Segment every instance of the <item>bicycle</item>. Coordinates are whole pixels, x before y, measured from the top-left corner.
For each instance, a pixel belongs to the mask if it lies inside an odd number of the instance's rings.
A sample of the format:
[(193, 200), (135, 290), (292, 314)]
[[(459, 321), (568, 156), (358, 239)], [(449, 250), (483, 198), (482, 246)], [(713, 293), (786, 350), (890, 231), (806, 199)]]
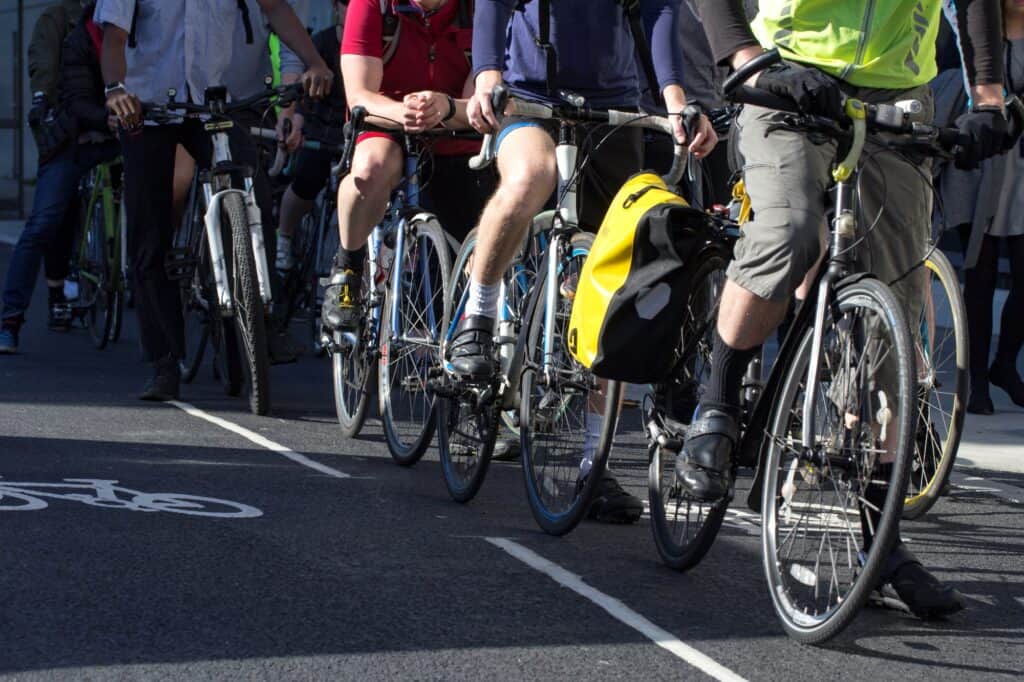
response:
[[(592, 458), (586, 443), (586, 413), (600, 409), (617, 411), (621, 389), (617, 384), (607, 389), (569, 353), (566, 338), (575, 284), (594, 239), (579, 226), (577, 213), (578, 161), (577, 124), (588, 123), (646, 128), (674, 135), (669, 119), (630, 112), (593, 110), (581, 105), (549, 106), (513, 98), (503, 86), (494, 92), (493, 111), (560, 122), (556, 153), (558, 173), (557, 209), (538, 215), (519, 254), (504, 277), (495, 341), (497, 374), (489, 381), (476, 384), (461, 382), (447, 362), (435, 372), (434, 390), (443, 397), (437, 436), (446, 488), (456, 501), (467, 502), (477, 494), (487, 473), (496, 438), (499, 414), (517, 409), (524, 480), (531, 511), (539, 527), (557, 536), (569, 532), (583, 518), (604, 468), (608, 447), (594, 448), (605, 456)], [(445, 305), (445, 345), (451, 342), (467, 301), (468, 265), (475, 249), (475, 240), (467, 240), (456, 259), (449, 287), (451, 294)], [(672, 167), (665, 180), (674, 185), (684, 172), (685, 149), (675, 144)], [(471, 167), (483, 168), (495, 159), (495, 136), (489, 136)], [(600, 441), (610, 444), (615, 422), (604, 417)]]
[[(219, 85), (206, 89), (203, 105), (175, 101), (176, 91), (170, 90), (165, 104), (144, 103), (145, 119), (168, 123), (180, 120), (180, 114), (204, 119), (204, 130), (209, 133), (213, 151), (210, 169), (197, 169), (190, 191), (185, 216), (164, 265), (170, 279), (182, 282), (181, 292), (186, 335), (186, 357), (181, 360), (183, 380), (191, 381), (200, 365), (208, 339), (214, 342), (215, 369), (229, 395), (239, 395), (244, 383), (248, 388), (250, 408), (254, 414), (266, 415), (270, 408), (269, 361), (265, 316), (272, 301), (271, 285), (262, 232), (262, 219), (254, 198), (253, 181), (255, 169), (232, 162), (228, 132), (235, 124), (230, 114), (275, 100), (284, 105), (301, 96), (300, 84), (269, 89), (244, 100), (229, 103), (227, 89)], [(234, 175), (241, 175), (243, 188), (236, 187)]]
[[(405, 155), (403, 180), (393, 193), (384, 218), (374, 229), (368, 243), (368, 266), (364, 270), (362, 324), (357, 331), (326, 331), (322, 343), (331, 352), (336, 408), (343, 433), (354, 436), (362, 426), (369, 403), (369, 391), (376, 366), (378, 405), (390, 454), (399, 465), (411, 466), (420, 460), (432, 440), (436, 424), (435, 399), (427, 389), (428, 371), (440, 362), (443, 306), (447, 296), (447, 275), (451, 268), (451, 243), (435, 216), (418, 208), (421, 188), (419, 170), (425, 139), (478, 139), (473, 133), (436, 129), (413, 135), (401, 134)], [(341, 178), (350, 171), (356, 143), (369, 113), (361, 106), (351, 111), (345, 155), (332, 173)]]
[[(338, 247), (337, 215), (336, 208), (337, 179), (330, 175), (327, 184), (318, 196), (313, 210), (303, 218), (293, 237), (292, 250), (296, 256), (294, 266), (282, 275), (281, 297), (283, 306), (281, 316), (283, 327), (287, 325), (300, 314), (308, 315), (315, 352), (321, 351), (319, 316), (323, 292), (318, 280), (329, 276), (333, 257)], [(326, 151), (336, 157), (343, 156), (345, 144), (334, 144), (327, 141), (305, 137), (301, 148), (312, 151)], [(288, 174), (295, 155), (283, 154), (279, 146), (277, 155), (267, 174), (272, 178)], [(248, 132), (258, 139), (277, 141), (277, 132), (272, 129), (251, 127)], [(286, 125), (285, 134), (290, 129)]]
[(80, 195), (82, 202), (82, 235), (78, 258), (78, 269), (80, 293), (75, 308), (76, 315), (81, 316), (97, 349), (102, 349), (119, 339), (123, 321), (123, 315), (128, 278), (124, 268), (125, 263), (124, 250), (126, 246), (124, 215), (121, 205), (120, 160), (98, 164), (87, 173), (80, 183)]
[[(858, 270), (853, 252), (858, 243), (856, 214), (858, 166), (868, 131), (885, 131), (906, 148), (932, 155), (946, 154), (962, 141), (958, 132), (910, 121), (912, 106), (870, 105), (850, 98), (844, 106), (849, 122), (789, 113), (781, 127), (842, 141), (847, 154), (834, 166), (829, 251), (804, 304), (799, 308), (766, 382), (757, 385), (743, 418), (743, 431), (736, 449), (732, 481), (741, 467), (758, 469), (747, 503), (761, 512), (764, 568), (775, 610), (787, 634), (801, 642), (818, 643), (828, 640), (848, 625), (876, 587), (893, 542), (903, 505), (913, 447), (916, 410), (914, 347), (908, 323), (896, 298), (885, 284)], [(654, 535), (666, 563), (682, 571), (694, 567), (713, 543), (736, 487), (722, 500), (708, 503), (691, 498), (674, 479), (673, 461), (683, 445), (686, 425), (649, 409), (646, 426), (651, 444), (650, 489)], [(764, 106), (786, 112), (795, 111), (792, 102), (740, 84), (779, 59), (778, 52), (769, 52), (739, 68), (725, 83), (726, 96), (736, 102)], [(699, 330), (714, 324), (714, 305), (703, 304), (696, 333), (690, 333), (691, 343), (700, 343)], [(865, 508), (879, 512), (878, 523), (864, 530), (860, 516)], [(866, 499), (872, 485), (887, 491), (881, 508)], [(709, 360), (710, 348), (692, 352), (694, 360)], [(865, 524), (872, 524), (871, 514), (864, 512)], [(675, 517), (663, 515), (669, 507)]]

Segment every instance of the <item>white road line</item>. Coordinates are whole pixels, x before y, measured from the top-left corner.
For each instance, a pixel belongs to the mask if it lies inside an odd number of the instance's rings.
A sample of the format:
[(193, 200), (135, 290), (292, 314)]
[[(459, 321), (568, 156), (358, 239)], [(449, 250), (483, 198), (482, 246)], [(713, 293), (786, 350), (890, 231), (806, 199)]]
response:
[(1024, 489), (1007, 484), (976, 476), (968, 475), (954, 471), (951, 477), (951, 483), (957, 488), (975, 492), (987, 493), (1013, 503), (1018, 504), (1024, 503)]
[(350, 475), (338, 470), (313, 460), (280, 444), (270, 440), (259, 434), (234, 423), (206, 412), (188, 403), (177, 401), (169, 401), (169, 404), (180, 409), (190, 415), (206, 421), (243, 437), (255, 444), (284, 456), (292, 461), (332, 477), (341, 478), (350, 478)]
[(742, 682), (743, 678), (704, 654), (681, 641), (628, 607), (622, 602), (585, 583), (583, 579), (508, 538), (486, 537), (486, 541), (502, 549), (512, 556), (599, 606), (616, 619), (639, 632), (656, 644), (704, 673), (719, 680)]

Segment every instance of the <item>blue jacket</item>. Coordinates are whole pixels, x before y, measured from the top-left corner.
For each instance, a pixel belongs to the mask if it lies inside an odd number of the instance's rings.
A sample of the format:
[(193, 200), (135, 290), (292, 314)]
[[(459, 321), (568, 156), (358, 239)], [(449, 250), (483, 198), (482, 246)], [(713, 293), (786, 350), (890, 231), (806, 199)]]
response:
[[(557, 56), (555, 90), (565, 90), (584, 96), (590, 106), (604, 108), (637, 107), (641, 88), (647, 88), (642, 71), (637, 68), (635, 46), (623, 8), (613, 0), (550, 0), (550, 41)], [(549, 102), (547, 82), (547, 62), (544, 52), (535, 42), (539, 37), (538, 0), (530, 0), (517, 11), (518, 0), (477, 0), (475, 4), (473, 59), (475, 73), (494, 69), (503, 70), (505, 80), (516, 94), (531, 99)], [(675, 24), (678, 0), (640, 0), (643, 22), (649, 37), (659, 88), (682, 83), (682, 58)]]

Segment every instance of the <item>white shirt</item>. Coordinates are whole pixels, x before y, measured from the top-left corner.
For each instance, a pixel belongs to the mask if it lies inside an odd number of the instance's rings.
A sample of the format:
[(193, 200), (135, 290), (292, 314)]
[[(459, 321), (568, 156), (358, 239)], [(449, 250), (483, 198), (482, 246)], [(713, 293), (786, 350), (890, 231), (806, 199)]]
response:
[[(265, 87), (264, 79), (273, 74), (268, 43), (270, 29), (266, 17), (255, 0), (244, 0), (248, 3), (253, 40), (248, 43), (244, 23), (240, 14), (235, 26), (233, 56), (223, 84), (227, 86), (233, 99), (243, 99), (261, 93)], [(282, 74), (295, 74), (300, 75), (306, 70), (303, 62), (281, 41), (280, 61)], [(305, 27), (308, 18), (307, 0), (287, 0), (300, 21)]]

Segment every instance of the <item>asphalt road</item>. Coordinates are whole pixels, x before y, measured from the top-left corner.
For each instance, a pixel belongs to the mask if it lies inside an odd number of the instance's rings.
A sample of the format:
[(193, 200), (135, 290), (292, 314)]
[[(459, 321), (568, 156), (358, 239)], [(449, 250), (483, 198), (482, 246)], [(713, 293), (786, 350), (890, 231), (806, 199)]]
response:
[[(134, 322), (111, 350), (95, 351), (83, 329), (62, 335), (47, 332), (41, 291), (18, 356), (0, 358), (0, 675), (20, 679), (554, 679), (729, 679), (944, 679), (1019, 678), (1024, 672), (1024, 533), (1020, 506), (1007, 499), (1024, 487), (1021, 475), (976, 471), (923, 521), (904, 524), (904, 535), (927, 565), (968, 595), (969, 609), (945, 622), (925, 624), (899, 611), (867, 608), (845, 633), (825, 647), (805, 647), (788, 640), (776, 621), (763, 577), (756, 525), (732, 518), (704, 563), (683, 576), (660, 565), (646, 520), (629, 528), (585, 523), (565, 539), (550, 538), (537, 529), (527, 509), (518, 465), (495, 465), (478, 499), (463, 507), (448, 499), (434, 452), (412, 470), (391, 463), (375, 418), (358, 440), (341, 440), (334, 420), (327, 362), (311, 358), (272, 370), (274, 412), (271, 418), (252, 417), (241, 400), (226, 398), (206, 368), (182, 396), (199, 411), (135, 400), (148, 370), (139, 362)], [(617, 449), (616, 471), (640, 492), (645, 472), (644, 452), (628, 443)], [(198, 517), (183, 495), (212, 498)], [(5, 271), (11, 247), (0, 245), (0, 273)]]

